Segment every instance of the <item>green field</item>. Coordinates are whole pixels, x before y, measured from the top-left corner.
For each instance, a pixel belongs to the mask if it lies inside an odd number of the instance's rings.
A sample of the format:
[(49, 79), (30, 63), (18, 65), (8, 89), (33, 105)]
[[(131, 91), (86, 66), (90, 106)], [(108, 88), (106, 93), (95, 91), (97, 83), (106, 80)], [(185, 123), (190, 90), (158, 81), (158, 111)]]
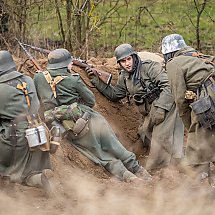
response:
[[(90, 13), (86, 12), (82, 14), (82, 22), (84, 22), (87, 16), (90, 18), (89, 29), (91, 29), (89, 35), (88, 48), (91, 54), (95, 55), (112, 56), (114, 48), (121, 43), (130, 43), (139, 50), (146, 49), (150, 51), (158, 51), (162, 37), (171, 33), (178, 33), (183, 35), (188, 45), (190, 45), (196, 48), (196, 26), (197, 12), (193, 0), (159, 0), (155, 1), (149, 0), (145, 1), (137, 0), (127, 1), (127, 6), (125, 0), (113, 1), (103, 0), (103, 2), (97, 5)], [(59, 27), (59, 20), (57, 17), (54, 3), (43, 1), (43, 9), (38, 14), (38, 8), (36, 7), (29, 13), (27, 22), (29, 31), (28, 37), (35, 43), (39, 40), (45, 41), (49, 40), (54, 41), (61, 41), (62, 37)], [(207, 0), (205, 8), (200, 18), (200, 39), (202, 51), (212, 54), (215, 46), (215, 39), (214, 35), (215, 27), (215, 7), (212, 6), (215, 0)], [(62, 1), (59, 5), (65, 35), (69, 33), (66, 21), (66, 2)], [(72, 26), (70, 26), (72, 47), (74, 47), (74, 51), (77, 44), (77, 35), (73, 29), (75, 25), (74, 20), (76, 17), (75, 12), (72, 15)], [(117, 7), (107, 15), (107, 12), (117, 3)], [(83, 46), (85, 43), (85, 32), (82, 32)], [(200, 4), (198, 7), (199, 11), (203, 1), (196, 1)], [(95, 1), (91, 1), (91, 9)]]

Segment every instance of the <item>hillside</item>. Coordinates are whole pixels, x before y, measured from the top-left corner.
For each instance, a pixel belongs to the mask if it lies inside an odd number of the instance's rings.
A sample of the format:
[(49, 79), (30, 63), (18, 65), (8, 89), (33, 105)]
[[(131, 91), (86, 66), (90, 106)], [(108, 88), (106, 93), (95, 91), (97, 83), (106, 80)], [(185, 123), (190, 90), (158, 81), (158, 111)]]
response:
[[(53, 197), (48, 199), (44, 197), (42, 192), (38, 189), (15, 184), (6, 184), (1, 181), (0, 202), (0, 214), (12, 214), (16, 215), (33, 214), (48, 214), (53, 215), (66, 214), (83, 215), (87, 214), (98, 215), (115, 215), (166, 214), (164, 215), (177, 214), (195, 215), (202, 214), (214, 215), (214, 198), (211, 198), (213, 194), (206, 180), (200, 184), (196, 184), (190, 180), (187, 176), (177, 170), (169, 168), (156, 172), (153, 176), (153, 180), (151, 184), (142, 183), (136, 184), (120, 182), (101, 167), (94, 164), (81, 154), (72, 146), (65, 141), (63, 141), (56, 154), (51, 157), (54, 169), (55, 176), (53, 180), (53, 186), (55, 190)], [(124, 146), (136, 153), (143, 166), (147, 156), (141, 143), (136, 134), (137, 128), (141, 118), (134, 105), (129, 106), (125, 103), (113, 103), (109, 101), (94, 88), (91, 88), (96, 97), (96, 105), (95, 109), (99, 112), (106, 118), (113, 128), (116, 134)], [(114, 58), (91, 58), (90, 62), (107, 71), (112, 73), (113, 77), (112, 84), (116, 82), (118, 73), (117, 66)], [(79, 68), (75, 68), (81, 75), (88, 85), (90, 83), (84, 74)], [(17, 63), (23, 60), (17, 59)], [(46, 62), (43, 58), (40, 62)], [(27, 72), (23, 66), (23, 71)], [(214, 177), (214, 169), (212, 173)]]

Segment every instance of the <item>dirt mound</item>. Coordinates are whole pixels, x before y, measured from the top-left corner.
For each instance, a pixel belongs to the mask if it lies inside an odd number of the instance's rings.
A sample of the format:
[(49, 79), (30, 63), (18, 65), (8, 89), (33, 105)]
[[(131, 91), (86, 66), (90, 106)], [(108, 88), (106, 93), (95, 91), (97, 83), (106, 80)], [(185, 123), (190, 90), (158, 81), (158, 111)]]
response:
[[(208, 214), (212, 214), (213, 208), (212, 200), (208, 197), (209, 189), (206, 182), (200, 188), (199, 184), (192, 184), (185, 175), (177, 171), (169, 169), (163, 170), (158, 172), (153, 175), (153, 182), (150, 184), (141, 183), (137, 184), (130, 184), (118, 181), (100, 166), (94, 164), (79, 152), (65, 140), (61, 145), (56, 154), (51, 157), (55, 174), (53, 183), (55, 190), (53, 197), (49, 199), (45, 198), (40, 190), (36, 188), (27, 187), (17, 184), (5, 184), (1, 185), (0, 198), (0, 209), (5, 214), (78, 214), (82, 215), (89, 214), (97, 215), (101, 214), (108, 215), (116, 214), (114, 215), (153, 214), (172, 214), (172, 212), (181, 214), (183, 213), (190, 214), (205, 213), (207, 208)], [(137, 154), (139, 160), (144, 164), (145, 160), (145, 152), (141, 142), (136, 133), (141, 117), (138, 111), (134, 105), (128, 105), (125, 100), (120, 103), (114, 103), (109, 101), (96, 90), (90, 83), (84, 72), (80, 69), (75, 67), (74, 70), (79, 73), (85, 82), (94, 93), (96, 97), (96, 105), (95, 109), (103, 115), (111, 125), (117, 136), (124, 146)], [(89, 62), (99, 68), (109, 72), (113, 75), (112, 84), (116, 83), (119, 69), (114, 58), (107, 59), (99, 58), (92, 58)], [(41, 58), (40, 62), (43, 68), (45, 68), (46, 60)], [(31, 72), (23, 66), (24, 73), (32, 76)], [(26, 62), (30, 71), (34, 71), (30, 62)], [(23, 62), (23, 59), (16, 59), (17, 62)], [(192, 206), (195, 201), (195, 208)]]

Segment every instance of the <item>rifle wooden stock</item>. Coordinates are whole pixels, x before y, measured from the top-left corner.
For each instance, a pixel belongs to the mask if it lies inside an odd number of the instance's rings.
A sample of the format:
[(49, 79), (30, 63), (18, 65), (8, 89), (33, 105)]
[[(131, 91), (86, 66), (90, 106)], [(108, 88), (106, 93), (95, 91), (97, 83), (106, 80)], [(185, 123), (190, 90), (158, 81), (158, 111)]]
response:
[[(109, 85), (111, 81), (112, 77), (112, 74), (109, 73), (104, 71), (99, 70), (95, 70), (98, 71), (94, 74), (98, 76), (98, 78), (106, 84)], [(32, 49), (33, 50), (40, 52), (44, 54), (48, 54), (52, 51), (45, 49), (34, 46), (29, 45), (24, 43), (21, 43), (17, 40), (19, 43), (21, 47), (25, 46)], [(88, 67), (92, 67), (83, 60), (79, 59), (73, 59), (73, 65), (77, 66), (85, 70)], [(26, 50), (26, 54), (27, 52), (27, 50), (25, 49), (22, 50)], [(35, 63), (34, 65), (36, 66)]]
[[(111, 74), (107, 72), (96, 69), (95, 71), (94, 69), (94, 74), (97, 75), (100, 80), (106, 84), (109, 85), (112, 79), (112, 74)], [(74, 59), (73, 61), (73, 65), (79, 66), (81, 68), (85, 70), (88, 67), (93, 67), (91, 66), (83, 61), (84, 60)]]
[(108, 85), (110, 85), (112, 78), (112, 74), (109, 73), (104, 71), (98, 70), (97, 69), (97, 74), (101, 81), (102, 81)]

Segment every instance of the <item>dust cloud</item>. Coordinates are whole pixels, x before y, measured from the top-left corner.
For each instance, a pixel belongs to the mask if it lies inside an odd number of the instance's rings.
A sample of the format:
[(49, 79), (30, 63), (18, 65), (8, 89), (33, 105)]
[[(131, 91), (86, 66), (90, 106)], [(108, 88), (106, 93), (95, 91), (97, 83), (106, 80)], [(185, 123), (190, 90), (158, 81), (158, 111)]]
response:
[[(8, 214), (21, 215), (47, 214), (56, 215), (84, 215), (88, 214), (93, 215), (140, 215), (144, 214), (151, 215), (173, 215), (179, 215), (183, 214), (190, 215), (214, 214), (214, 204), (215, 194), (213, 188), (208, 185), (207, 179), (199, 183), (193, 182), (188, 176), (177, 170), (169, 168), (161, 170), (153, 174), (153, 179), (151, 183), (142, 182), (140, 183), (128, 183), (122, 182), (112, 176), (101, 167), (93, 163), (80, 153), (68, 142), (63, 141), (56, 154), (51, 157), (55, 174), (52, 182), (54, 191), (52, 197), (45, 198), (43, 192), (39, 189), (16, 184), (8, 184), (0, 183), (1, 188), (0, 193), (0, 215)], [(127, 148), (132, 150), (138, 155), (138, 159), (143, 165), (146, 158), (142, 144), (137, 135), (137, 129), (142, 117), (134, 106), (129, 106), (125, 103), (113, 103), (109, 101), (94, 88), (90, 88), (94, 93), (96, 97), (96, 105), (95, 109), (105, 117), (113, 129), (122, 144)], [(118, 70), (115, 59), (91, 59), (91, 63), (97, 63), (98, 67), (112, 73), (113, 77), (113, 83), (117, 81)], [(77, 69), (85, 81), (90, 84), (88, 79), (80, 69)], [(29, 71), (24, 71), (27, 75)]]

